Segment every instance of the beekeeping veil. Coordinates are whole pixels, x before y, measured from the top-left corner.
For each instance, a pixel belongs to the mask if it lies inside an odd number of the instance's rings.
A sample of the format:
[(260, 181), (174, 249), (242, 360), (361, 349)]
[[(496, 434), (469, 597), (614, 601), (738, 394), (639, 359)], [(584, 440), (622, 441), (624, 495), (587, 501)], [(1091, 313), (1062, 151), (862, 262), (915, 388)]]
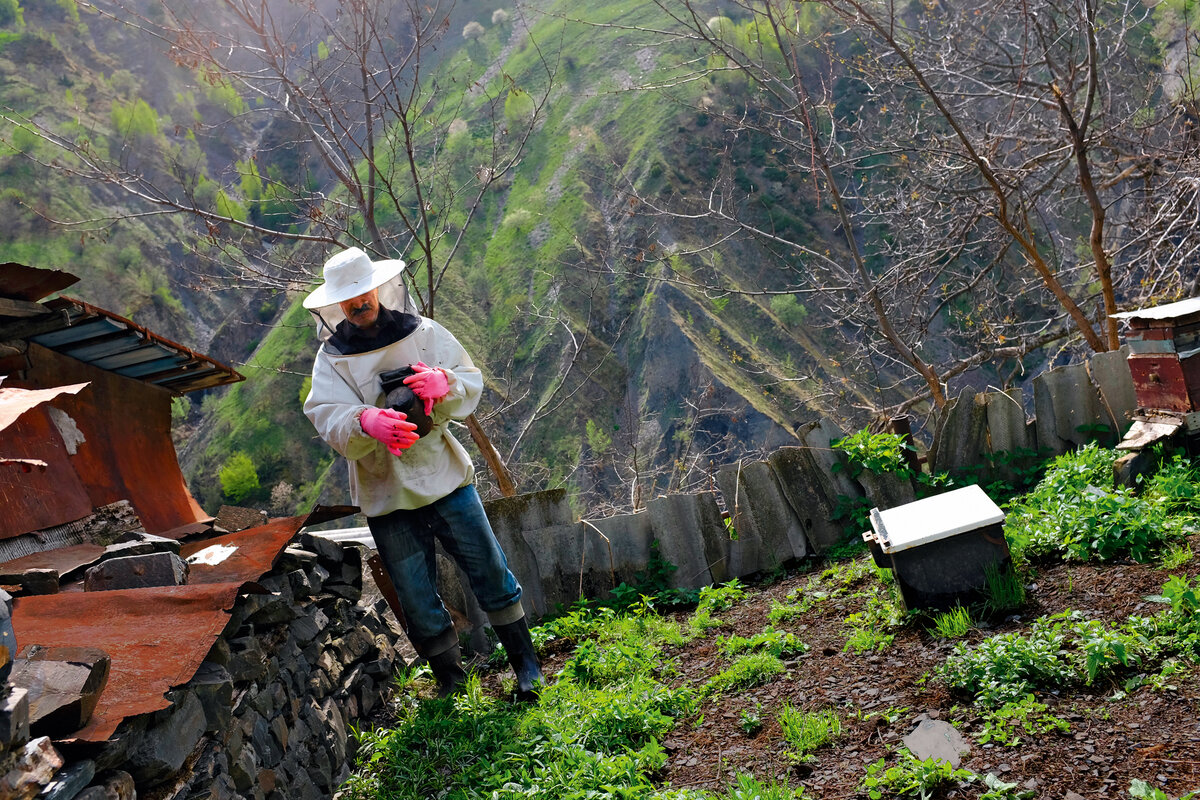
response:
[(381, 307), (413, 314), (419, 313), (411, 301), (402, 279), (405, 262), (399, 259), (387, 259), (374, 261), (361, 249), (353, 247), (332, 255), (325, 263), (323, 272), (325, 281), (305, 298), (303, 306), (313, 312), (317, 320), (318, 335), (322, 342), (326, 341), (346, 318), (338, 304), (377, 288)]

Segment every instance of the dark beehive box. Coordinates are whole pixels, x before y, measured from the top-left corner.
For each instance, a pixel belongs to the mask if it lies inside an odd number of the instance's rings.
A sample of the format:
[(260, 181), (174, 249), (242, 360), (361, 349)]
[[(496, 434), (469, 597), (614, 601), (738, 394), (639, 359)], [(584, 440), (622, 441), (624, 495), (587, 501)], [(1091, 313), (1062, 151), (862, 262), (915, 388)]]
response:
[(874, 508), (871, 513), (872, 530), (863, 534), (878, 565), (892, 569), (906, 609), (946, 609), (983, 599), (989, 570), (1001, 575), (1011, 570), (1011, 557), (1002, 529), (1004, 514), (980, 487), (973, 485), (882, 511)]

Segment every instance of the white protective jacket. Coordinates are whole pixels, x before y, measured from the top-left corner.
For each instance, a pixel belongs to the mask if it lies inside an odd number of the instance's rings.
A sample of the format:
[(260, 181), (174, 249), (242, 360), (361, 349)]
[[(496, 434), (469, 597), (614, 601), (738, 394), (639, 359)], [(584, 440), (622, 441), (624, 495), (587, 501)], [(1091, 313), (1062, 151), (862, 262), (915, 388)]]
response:
[[(399, 509), (413, 509), (425, 506), (472, 482), (475, 471), (467, 452), (448, 430), (449, 419), (464, 419), (476, 409), (482, 389), (482, 375), (458, 341), (439, 323), (423, 317), (417, 329), (407, 337), (375, 350), (351, 355), (341, 355), (330, 351), (327, 344), (321, 344), (313, 367), (312, 386), (304, 404), (304, 412), (324, 440), (349, 461), (351, 496), (367, 517), (377, 517)], [(418, 362), (450, 370), (449, 393), (432, 409), (433, 429), (400, 456), (393, 456), (382, 443), (364, 433), (358, 418), (368, 406), (382, 407), (384, 399), (378, 373)]]

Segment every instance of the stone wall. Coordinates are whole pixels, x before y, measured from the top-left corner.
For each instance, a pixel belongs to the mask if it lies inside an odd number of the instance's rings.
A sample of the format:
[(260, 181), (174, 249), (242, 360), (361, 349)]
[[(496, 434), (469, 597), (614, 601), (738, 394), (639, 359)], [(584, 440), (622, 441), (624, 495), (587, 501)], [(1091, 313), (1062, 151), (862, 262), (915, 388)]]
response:
[[(798, 446), (779, 448), (765, 460), (724, 465), (714, 477), (719, 492), (654, 498), (638, 513), (591, 520), (575, 520), (563, 489), (492, 501), (484, 505), (523, 589), (527, 610), (537, 618), (569, 605), (580, 597), (601, 598), (623, 582), (633, 585), (649, 566), (654, 551), (677, 568), (671, 576), (676, 588), (698, 588), (771, 570), (812, 554), (821, 555), (847, 537), (842, 524), (834, 519), (840, 504), (866, 504), (883, 510), (915, 500), (914, 484), (906, 478), (862, 472), (856, 479), (849, 476), (844, 457), (829, 444), (846, 433), (824, 419), (797, 430)], [(1097, 426), (1106, 425), (1111, 434), (1101, 440), (1111, 446), (1128, 426), (1135, 402), (1125, 351), (1097, 354), (1089, 363), (1052, 369), (1033, 380), (1037, 419), (1028, 419), (1021, 390), (977, 394), (969, 389), (951, 402), (935, 422), (935, 442), (929, 453), (931, 471), (979, 477), (981, 483), (1014, 476), (1016, 470), (1039, 457), (1062, 453), (1094, 438)], [(482, 620), (482, 615), (469, 613), (472, 601), (450, 569), (444, 590), (450, 604), (461, 603), (467, 619)]]
[(298, 541), (285, 549), (272, 571), (238, 596), (227, 625), (193, 679), (169, 692), (169, 709), (126, 719), (105, 744), (88, 745), (29, 738), (29, 707), (25, 690), (7, 686), (7, 700), (0, 704), (0, 771), (0, 796), (22, 800), (40, 795), (49, 800), (213, 799), (298, 800), (328, 798), (349, 773), (353, 744), (348, 730), (384, 702), (391, 675), (401, 659), (394, 648), (400, 634), (382, 602), (362, 604), (362, 550), (301, 533)]

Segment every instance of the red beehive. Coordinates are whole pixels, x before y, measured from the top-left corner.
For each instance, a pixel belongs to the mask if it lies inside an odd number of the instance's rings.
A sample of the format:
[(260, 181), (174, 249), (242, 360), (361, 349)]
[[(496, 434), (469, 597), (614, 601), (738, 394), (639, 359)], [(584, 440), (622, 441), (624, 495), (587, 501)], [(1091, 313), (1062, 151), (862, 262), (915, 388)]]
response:
[[(1138, 405), (1139, 429), (1152, 420), (1155, 425), (1182, 427), (1193, 433), (1200, 429), (1200, 309), (1200, 297), (1151, 308), (1117, 314), (1113, 318), (1125, 320), (1130, 325), (1125, 338), (1131, 351), (1128, 360)], [(1125, 439), (1140, 438), (1137, 430), (1131, 430)]]

